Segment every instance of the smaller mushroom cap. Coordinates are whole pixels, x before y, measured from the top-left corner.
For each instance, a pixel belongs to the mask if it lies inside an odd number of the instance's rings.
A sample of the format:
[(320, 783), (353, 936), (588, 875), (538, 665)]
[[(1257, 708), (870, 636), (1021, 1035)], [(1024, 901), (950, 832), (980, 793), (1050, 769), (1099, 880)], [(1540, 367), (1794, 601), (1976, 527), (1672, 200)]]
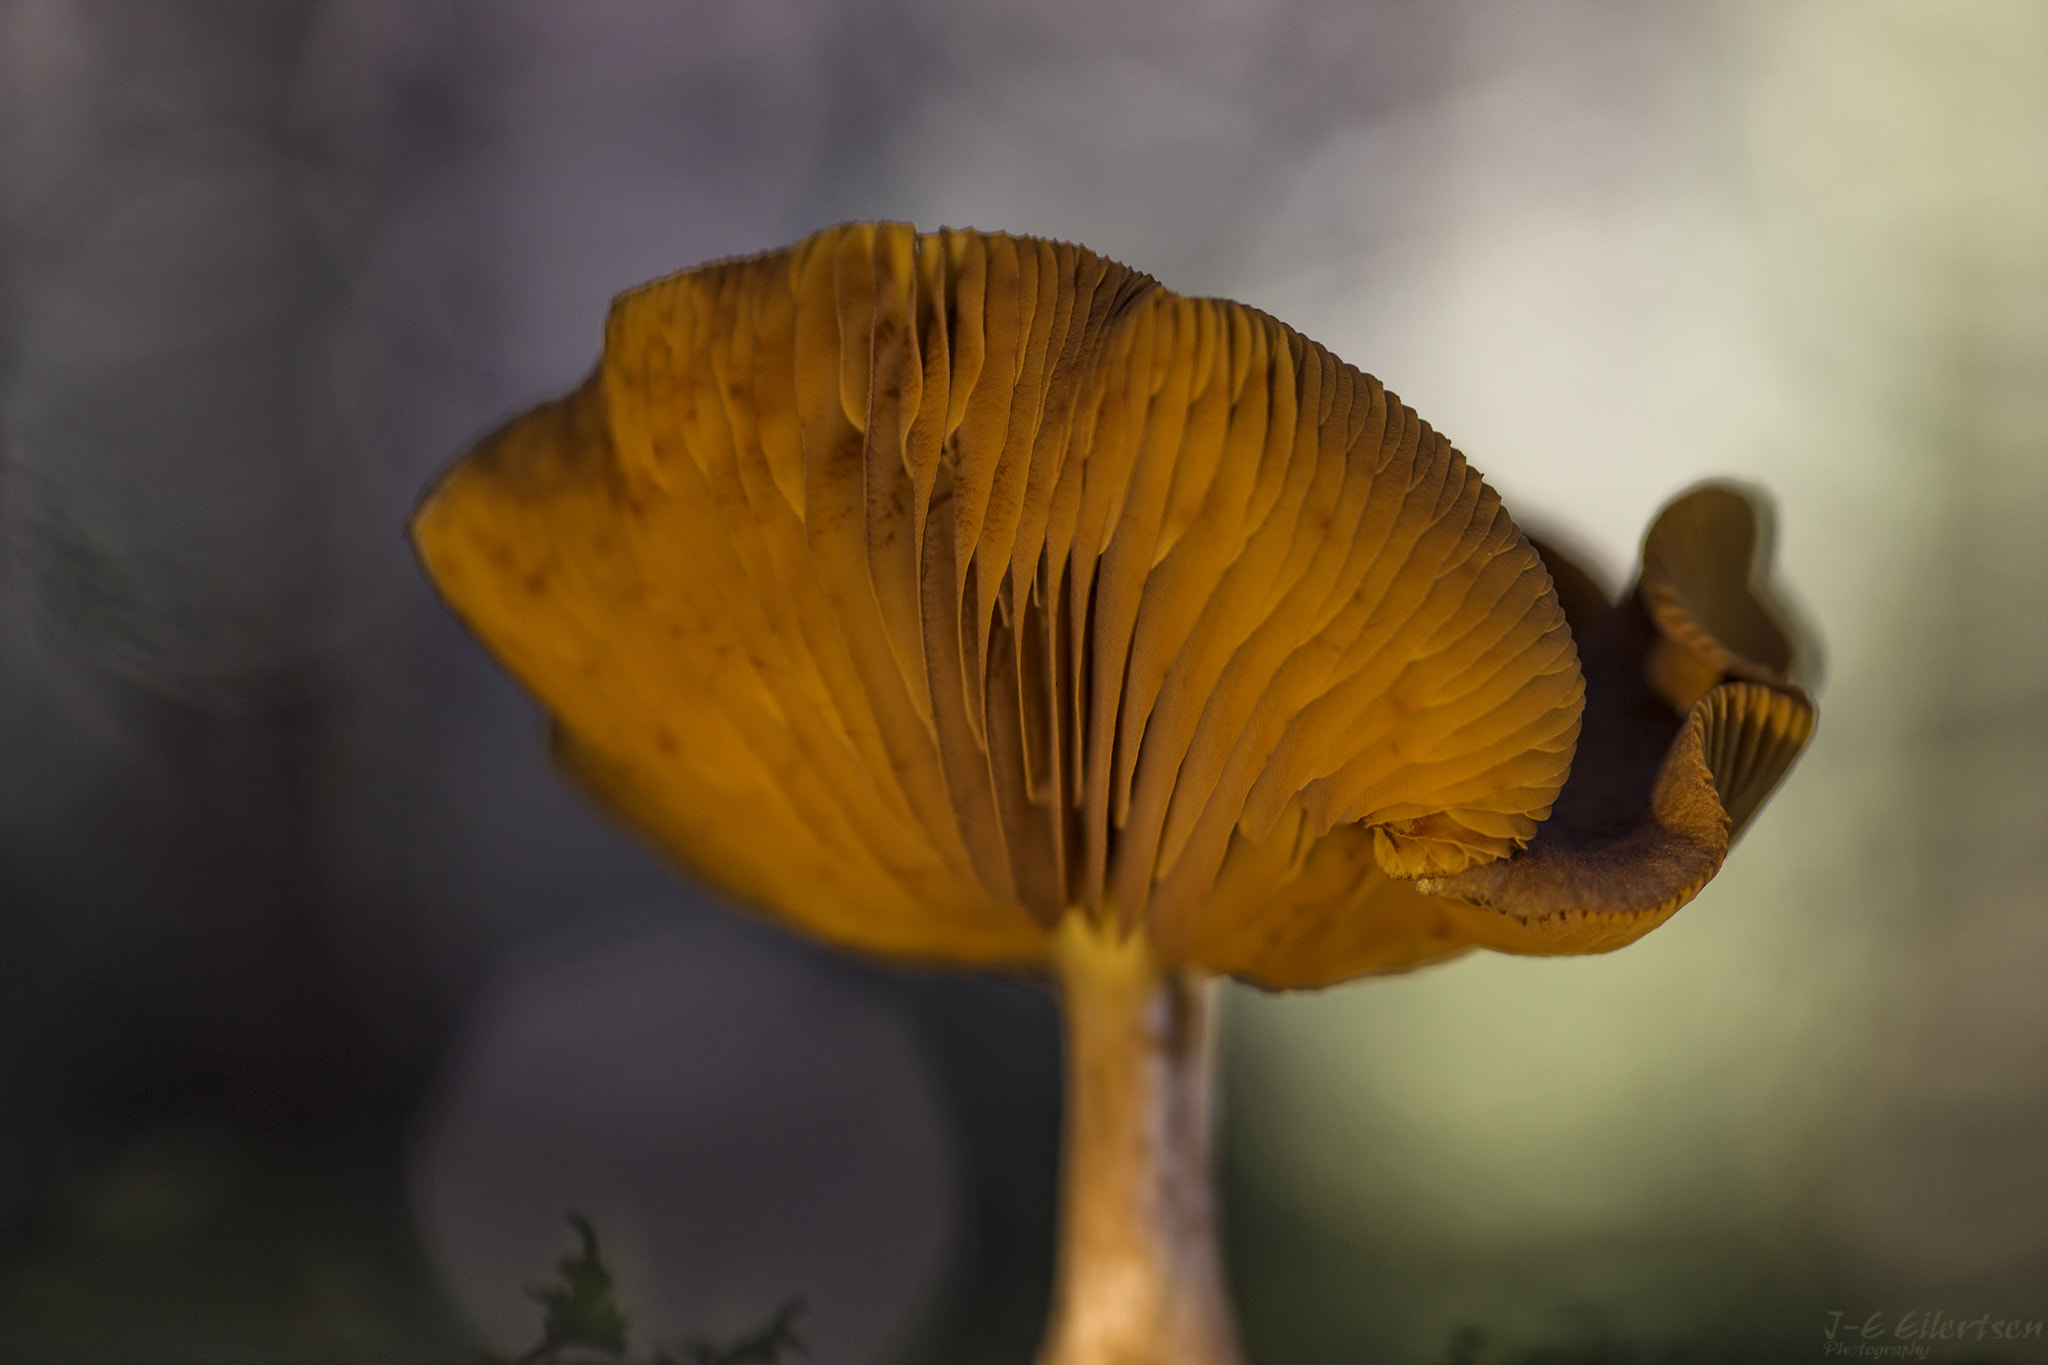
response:
[(1322, 875), (1330, 893), (1355, 895), (1366, 911), (1340, 923), (1349, 929), (1285, 954), (1271, 947), (1245, 976), (1273, 984), (1305, 984), (1320, 969), (1333, 981), (1367, 973), (1405, 970), (1479, 947), (1528, 956), (1606, 952), (1634, 941), (1669, 918), (1713, 877), (1733, 844), (1812, 738), (1818, 717), (1812, 699), (1791, 677), (1796, 652), (1787, 612), (1769, 585), (1768, 552), (1756, 501), (1736, 486), (1709, 483), (1678, 498), (1658, 516), (1646, 538), (1639, 582), (1618, 604), (1610, 604), (1594, 577), (1551, 546), (1540, 546), (1580, 640), (1588, 686), (1584, 722), (1571, 776), (1534, 840), (1512, 857), (1411, 884), (1377, 876), (1354, 857), (1355, 872), (1333, 866)]

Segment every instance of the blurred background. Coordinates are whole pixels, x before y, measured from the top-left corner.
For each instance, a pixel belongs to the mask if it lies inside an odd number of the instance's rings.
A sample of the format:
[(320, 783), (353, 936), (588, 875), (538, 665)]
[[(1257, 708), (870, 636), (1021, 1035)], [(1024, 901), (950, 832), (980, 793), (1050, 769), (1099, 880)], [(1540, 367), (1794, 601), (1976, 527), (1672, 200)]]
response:
[[(1479, 0), (0, 0), (0, 1361), (427, 1362), (530, 1345), (570, 1209), (596, 1221), (641, 1348), (740, 1331), (799, 1294), (817, 1365), (1028, 1362), (1047, 1295), (1058, 1106), (1055, 1020), (1034, 983), (900, 973), (831, 956), (720, 907), (610, 829), (548, 770), (536, 714), (431, 597), (400, 534), (422, 486), (476, 435), (588, 370), (609, 296), (655, 275), (859, 218), (1066, 236), (1140, 267), (1180, 292), (1228, 295), (1272, 312), (1373, 373), (1459, 443), (1526, 523), (1563, 534), (1621, 585), (1661, 501), (1702, 476), (1737, 475), (1776, 494), (1781, 576), (1827, 642), (1819, 740), (1718, 880), (1666, 928), (1612, 958), (1483, 959), (1307, 996), (1229, 998), (1224, 1180), (1230, 1256), (1249, 1357), (1273, 1365), (1526, 1359), (1821, 1360), (1831, 1314), (2048, 1320), (2048, 9), (2034, 0), (1726, 0), (1682, 6)], [(2042, 1339), (1923, 1344), (1933, 1360), (2048, 1360)]]

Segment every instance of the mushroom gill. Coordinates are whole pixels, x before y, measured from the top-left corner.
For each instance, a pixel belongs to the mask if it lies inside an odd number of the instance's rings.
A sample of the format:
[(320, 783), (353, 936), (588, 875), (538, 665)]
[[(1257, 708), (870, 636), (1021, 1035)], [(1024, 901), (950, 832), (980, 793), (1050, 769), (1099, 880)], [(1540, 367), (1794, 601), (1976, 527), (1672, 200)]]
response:
[(1285, 887), (1333, 830), (1369, 831), (1375, 863), (1393, 877), (1446, 876), (1509, 854), (1531, 840), (1569, 770), (1583, 692), (1571, 638), (1540, 559), (1463, 456), (1376, 382), (1269, 317), (1228, 301), (1184, 299), (1082, 248), (1005, 236), (857, 224), (818, 234), (793, 249), (692, 270), (627, 294), (614, 306), (601, 365), (577, 392), (509, 425), (456, 469), (420, 513), (415, 533), (441, 591), (555, 717), (563, 761), (599, 797), (704, 878), (836, 944), (890, 956), (987, 964), (1037, 964), (1068, 907), (1144, 927), (1164, 963), (1300, 984), (1214, 948), (1244, 933), (1257, 904), (1210, 895), (1221, 879)]
[(1209, 1223), (1205, 979), (1226, 974), (1270, 988), (1310, 987), (1439, 960), (1474, 946), (1529, 953), (1602, 951), (1639, 937), (1699, 890), (1812, 731), (1812, 703), (1788, 679), (1792, 649), (1761, 584), (1751, 504), (1736, 490), (1710, 486), (1674, 504), (1650, 532), (1641, 583), (1618, 605), (1569, 560), (1529, 542), (1459, 453), (1377, 382), (1270, 317), (1229, 301), (1184, 298), (1082, 248), (1041, 239), (861, 223), (827, 230), (783, 251), (693, 268), (615, 301), (599, 365), (580, 388), (497, 431), (446, 476), (413, 523), (423, 561), (449, 603), (550, 712), (559, 759), (600, 800), (697, 876), (826, 942), (902, 960), (1050, 970), (1068, 1023), (1070, 1100), (1060, 1279), (1046, 1365), (1235, 1359)]

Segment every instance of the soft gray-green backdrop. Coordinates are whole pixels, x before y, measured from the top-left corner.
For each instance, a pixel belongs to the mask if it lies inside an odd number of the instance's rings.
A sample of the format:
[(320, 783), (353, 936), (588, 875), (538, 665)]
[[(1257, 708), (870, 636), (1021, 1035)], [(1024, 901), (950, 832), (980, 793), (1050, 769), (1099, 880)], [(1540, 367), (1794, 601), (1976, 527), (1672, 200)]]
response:
[(1820, 738), (1716, 883), (1667, 927), (1615, 957), (1557, 963), (1485, 959), (1305, 997), (1232, 996), (1226, 1174), (1234, 1274), (1253, 1358), (1288, 1365), (1524, 1358), (1815, 1361), (1862, 1325), (1950, 1360), (2044, 1361), (2048, 1345), (1919, 1337), (1930, 1322), (2048, 1320), (2048, 99), (2048, 8), (2032, 0), (1789, 0), (1671, 6), (1502, 0), (0, 0), (0, 1360), (450, 1360), (469, 1340), (523, 1346), (570, 1207), (591, 1212), (615, 1253), (640, 1345), (738, 1329), (801, 1292), (818, 1362), (1024, 1362), (1045, 1293), (1057, 1087), (1052, 1016), (1028, 984), (924, 978), (844, 963), (729, 916), (611, 832), (548, 772), (533, 712), (431, 600), (399, 535), (426, 480), (482, 429), (574, 382), (594, 358), (606, 298), (651, 276), (858, 217), (1069, 236), (1190, 291), (1266, 308), (1379, 377), (1458, 443), (1525, 521), (1563, 534), (1621, 583), (1660, 501), (1702, 476), (1736, 475), (1776, 494), (1781, 573), (1827, 647)]

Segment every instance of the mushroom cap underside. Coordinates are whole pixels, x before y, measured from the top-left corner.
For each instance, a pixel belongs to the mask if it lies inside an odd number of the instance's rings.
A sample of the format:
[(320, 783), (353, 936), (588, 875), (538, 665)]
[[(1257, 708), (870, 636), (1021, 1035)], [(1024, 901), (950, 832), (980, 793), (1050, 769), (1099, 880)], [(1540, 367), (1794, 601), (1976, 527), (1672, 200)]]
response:
[[(785, 250), (682, 272), (615, 301), (599, 366), (582, 388), (507, 425), (454, 467), (413, 525), (424, 563), (449, 602), (553, 716), (558, 756), (592, 793), (691, 871), (744, 901), (838, 945), (909, 960), (1028, 965), (1044, 960), (1049, 927), (1072, 907), (1143, 929), (1164, 961), (1280, 986), (1312, 985), (1444, 955), (1519, 922), (1485, 872), (1551, 856), (1539, 834), (1572, 769), (1587, 681), (1545, 563), (1462, 456), (1379, 384), (1272, 319), (1232, 302), (1179, 298), (1138, 273), (1067, 244), (989, 234), (849, 224)], [(1745, 701), (1729, 720), (1687, 725), (1705, 755), (1755, 708)]]

